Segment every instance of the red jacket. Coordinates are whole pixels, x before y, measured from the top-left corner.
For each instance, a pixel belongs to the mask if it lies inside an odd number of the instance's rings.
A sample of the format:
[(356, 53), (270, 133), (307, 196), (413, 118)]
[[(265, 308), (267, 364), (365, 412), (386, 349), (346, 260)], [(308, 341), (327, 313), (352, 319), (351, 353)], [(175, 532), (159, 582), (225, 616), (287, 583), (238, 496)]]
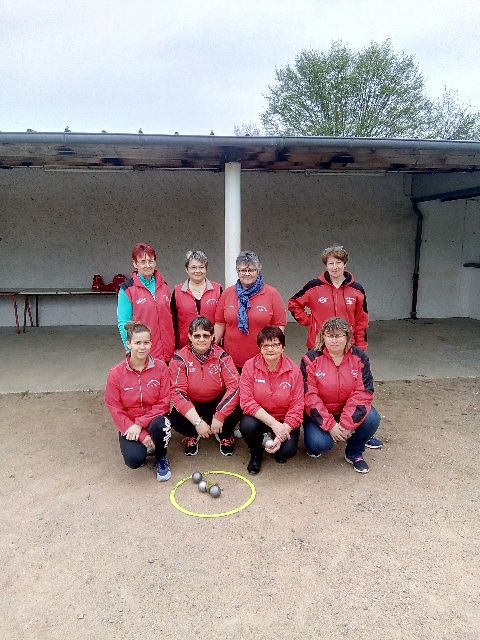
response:
[(215, 313), (218, 301), (222, 292), (221, 284), (206, 280), (206, 288), (200, 300), (195, 298), (189, 288), (188, 279), (182, 284), (175, 285), (171, 300), (171, 309), (175, 331), (176, 349), (181, 348), (188, 345), (188, 329), (191, 321), (196, 317), (200, 315), (208, 318), (213, 324), (215, 321)]
[[(330, 274), (326, 271), (316, 279), (310, 281), (288, 301), (288, 308), (297, 322), (302, 325), (308, 327), (307, 344), (308, 349), (314, 348), (318, 334), (325, 321), (329, 318), (335, 316), (344, 317), (353, 328), (353, 341), (355, 345), (363, 350), (367, 349), (367, 329), (369, 322), (366, 295), (364, 289), (359, 283), (354, 281), (353, 275), (345, 270), (345, 278), (341, 286), (337, 288), (331, 283)], [(305, 312), (305, 307), (310, 308), (310, 313)]]
[(304, 402), (304, 383), (300, 368), (290, 358), (283, 354), (278, 367), (275, 372), (270, 371), (262, 355), (259, 354), (245, 363), (240, 379), (240, 403), (242, 410), (245, 414), (254, 416), (261, 407), (276, 419), (289, 425), (291, 429), (299, 427), (303, 420)]
[(128, 279), (121, 285), (132, 305), (132, 318), (143, 323), (150, 328), (152, 337), (152, 348), (150, 354), (153, 358), (158, 358), (168, 362), (172, 357), (175, 345), (174, 332), (170, 304), (170, 289), (164, 280), (162, 274), (155, 269), (155, 299), (140, 281), (136, 272), (132, 272), (132, 277)]
[(222, 396), (215, 413), (214, 417), (223, 423), (238, 405), (239, 401), (239, 378), (237, 370), (231, 357), (220, 347), (213, 345), (212, 351), (203, 365), (192, 353), (190, 347), (186, 346), (175, 354), (170, 363), (171, 391), (173, 404), (179, 413), (185, 416), (188, 411), (194, 407), (195, 403), (205, 403)]
[(110, 370), (107, 380), (105, 392), (105, 401), (117, 428), (122, 434), (135, 423), (143, 427), (138, 440), (142, 441), (148, 433), (147, 428), (152, 419), (160, 415), (168, 415), (170, 408), (170, 379), (167, 365), (163, 361), (149, 357), (147, 367), (140, 372), (130, 368), (130, 353), (125, 359)]
[(246, 361), (258, 354), (257, 335), (259, 331), (268, 325), (286, 326), (286, 313), (283, 301), (278, 291), (269, 285), (265, 284), (261, 292), (250, 298), (251, 307), (247, 311), (249, 322), (249, 334), (245, 335), (238, 328), (238, 298), (234, 286), (228, 287), (222, 294), (218, 303), (215, 317), (215, 321), (226, 325), (224, 337), (224, 348), (231, 355), (236, 366), (241, 368)]
[[(343, 428), (354, 430), (363, 422), (371, 407), (374, 392), (373, 381), (369, 360), (366, 353), (354, 346), (345, 355), (340, 365), (336, 365), (325, 347), (321, 351), (311, 350), (302, 358), (301, 367), (305, 383), (305, 411), (323, 430), (330, 431), (338, 421)], [(339, 421), (334, 416), (340, 416)]]

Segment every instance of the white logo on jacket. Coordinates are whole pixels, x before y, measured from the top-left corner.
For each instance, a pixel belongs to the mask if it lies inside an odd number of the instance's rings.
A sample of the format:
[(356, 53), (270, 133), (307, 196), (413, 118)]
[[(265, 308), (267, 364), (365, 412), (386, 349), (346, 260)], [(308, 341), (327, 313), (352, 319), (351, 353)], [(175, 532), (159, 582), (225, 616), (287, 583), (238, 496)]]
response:
[(154, 379), (152, 379), (147, 383), (147, 387), (151, 386), (155, 388), (158, 386), (162, 385), (161, 384), (158, 380)]
[(207, 305), (215, 305), (217, 304), (217, 300), (214, 298), (212, 298), (207, 300)]
[(319, 371), (315, 373), (316, 377), (317, 377), (321, 378), (326, 376), (326, 373), (321, 371)]
[(255, 310), (263, 312), (267, 312), (268, 311), (266, 307), (262, 305), (257, 305), (255, 308)]
[(279, 388), (286, 389), (291, 388), (292, 386), (289, 382), (285, 381), (279, 385)]
[(147, 298), (146, 297), (142, 297), (136, 300), (136, 304), (144, 304), (147, 300)]
[(320, 296), (322, 297), (318, 298), (317, 302), (321, 303), (322, 304), (327, 303), (328, 301), (328, 297)]
[(351, 372), (351, 373), (354, 378), (358, 378), (359, 373), (358, 369), (353, 369)]
[(255, 378), (255, 382), (260, 383), (265, 383), (265, 379), (259, 379)]
[(355, 298), (353, 297), (344, 297), (346, 305), (354, 305), (355, 303)]
[(168, 304), (170, 301), (170, 299), (168, 295), (164, 294), (163, 294), (162, 298), (163, 297), (165, 300)]
[(214, 375), (218, 372), (219, 368), (217, 364), (213, 364), (209, 365), (208, 369), (211, 374)]

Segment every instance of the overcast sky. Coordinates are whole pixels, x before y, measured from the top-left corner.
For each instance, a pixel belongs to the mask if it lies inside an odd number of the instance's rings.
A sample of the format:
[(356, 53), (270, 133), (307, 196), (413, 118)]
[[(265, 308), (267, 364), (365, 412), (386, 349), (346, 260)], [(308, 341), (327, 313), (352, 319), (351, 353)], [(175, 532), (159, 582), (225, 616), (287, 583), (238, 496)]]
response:
[(431, 97), (440, 97), (444, 87), (458, 91), (458, 98), (480, 111), (480, 0), (93, 0), (0, 0), (0, 131), (63, 131), (67, 125), (75, 132), (115, 132), (136, 133), (141, 126), (144, 133), (209, 134), (212, 128), (216, 135), (233, 135), (233, 125), (259, 121), (259, 115), (265, 108), (264, 94), (275, 79), (275, 68), (293, 63), (302, 48), (327, 49), (336, 38), (356, 49), (390, 38), (394, 49), (414, 56), (426, 79), (427, 90)]

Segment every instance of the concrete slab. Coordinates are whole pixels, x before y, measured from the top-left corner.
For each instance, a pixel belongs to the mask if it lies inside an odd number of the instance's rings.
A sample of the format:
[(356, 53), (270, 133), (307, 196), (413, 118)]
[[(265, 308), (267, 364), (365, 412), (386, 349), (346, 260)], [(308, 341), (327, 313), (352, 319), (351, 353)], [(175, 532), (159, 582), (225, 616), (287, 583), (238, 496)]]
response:
[[(16, 334), (13, 328), (0, 327), (0, 338), (3, 344), (0, 374), (0, 393), (41, 392), (91, 390), (103, 389), (109, 369), (123, 357), (123, 349), (115, 326), (69, 326), (28, 328), (25, 334)], [(428, 379), (462, 377), (480, 377), (480, 321), (466, 318), (383, 321), (373, 322), (369, 330), (369, 354), (375, 379), (379, 381)], [(287, 354), (298, 362), (305, 351), (306, 330), (294, 322), (287, 325)]]

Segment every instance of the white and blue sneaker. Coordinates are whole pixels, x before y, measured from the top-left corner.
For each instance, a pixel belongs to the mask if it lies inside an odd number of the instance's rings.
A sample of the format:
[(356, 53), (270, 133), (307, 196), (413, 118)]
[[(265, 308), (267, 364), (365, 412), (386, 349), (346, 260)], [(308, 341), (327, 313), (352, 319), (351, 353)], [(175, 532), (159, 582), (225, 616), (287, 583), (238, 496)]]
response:
[(157, 481), (161, 482), (169, 480), (171, 476), (171, 472), (170, 465), (166, 456), (163, 456), (156, 464), (156, 469)]

